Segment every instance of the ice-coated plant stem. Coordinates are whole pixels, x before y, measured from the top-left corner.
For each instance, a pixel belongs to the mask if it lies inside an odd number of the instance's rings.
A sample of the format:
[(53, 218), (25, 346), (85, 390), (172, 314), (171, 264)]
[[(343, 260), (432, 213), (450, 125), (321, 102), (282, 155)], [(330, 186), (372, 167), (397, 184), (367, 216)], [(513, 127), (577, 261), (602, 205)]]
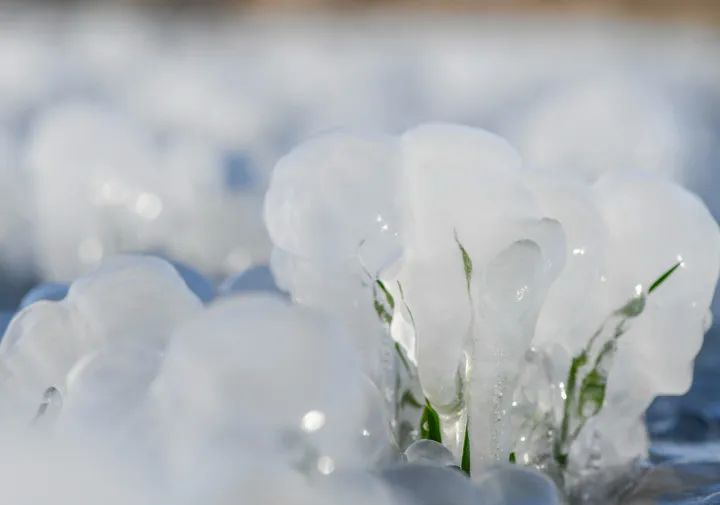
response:
[[(627, 323), (641, 314), (645, 307), (646, 298), (664, 283), (681, 265), (683, 261), (679, 261), (652, 282), (646, 293), (642, 292), (639, 286), (637, 294), (622, 307), (612, 313), (592, 336), (583, 350), (572, 359), (565, 386), (562, 419), (558, 435), (555, 439), (553, 447), (553, 457), (561, 469), (565, 470), (568, 465), (568, 456), (571, 445), (577, 439), (588, 420), (597, 415), (603, 407), (608, 376), (618, 341), (628, 330)], [(607, 328), (613, 328), (609, 338), (605, 340), (596, 356), (591, 358), (596, 341), (607, 332)], [(578, 387), (580, 372), (592, 361), (592, 367), (583, 378)]]

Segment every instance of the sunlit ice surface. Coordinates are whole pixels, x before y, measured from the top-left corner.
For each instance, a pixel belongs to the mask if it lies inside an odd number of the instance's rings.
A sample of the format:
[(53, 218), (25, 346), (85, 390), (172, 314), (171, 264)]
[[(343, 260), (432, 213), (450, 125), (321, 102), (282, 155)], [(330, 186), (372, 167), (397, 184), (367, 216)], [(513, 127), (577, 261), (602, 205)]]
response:
[[(33, 309), (16, 317), (11, 337), (37, 328), (11, 366), (23, 387), (12, 387), (10, 427), (36, 418), (73, 438), (85, 429), (99, 438), (142, 440), (123, 458), (158, 462), (149, 483), (132, 474), (132, 461), (107, 470), (139, 500), (168, 495), (194, 501), (241, 495), (268, 500), (353, 498), (353, 485), (311, 485), (306, 481), (351, 470), (387, 467), (396, 448), (385, 446), (383, 410), (375, 357), (384, 344), (362, 340), (352, 352), (362, 357), (362, 372), (328, 370), (303, 371), (304, 356), (280, 366), (279, 377), (243, 358), (245, 350), (271, 360), (274, 352), (250, 340), (241, 350), (230, 328), (245, 327), (269, 337), (285, 335), (282, 325), (268, 327), (265, 319), (285, 317), (285, 300), (213, 309), (178, 328), (157, 312), (185, 300), (176, 310), (190, 318), (198, 303), (183, 291), (187, 286), (203, 302), (249, 291), (279, 291), (268, 269), (272, 247), (263, 219), (263, 199), (277, 161), (299, 143), (338, 130), (373, 136), (396, 136), (420, 123), (440, 120), (480, 127), (503, 136), (515, 147), (524, 167), (590, 186), (613, 171), (619, 177), (639, 170), (698, 192), (717, 216), (714, 176), (720, 156), (716, 139), (720, 119), (719, 39), (704, 29), (587, 21), (570, 26), (558, 20), (521, 18), (463, 19), (445, 17), (398, 19), (375, 17), (176, 19), (134, 11), (6, 11), (0, 41), (0, 292), (8, 320), (32, 283), (47, 281), (27, 302)], [(376, 319), (361, 318), (350, 308), (373, 301), (340, 282), (347, 266), (333, 256), (353, 257), (359, 248), (372, 276), (397, 253), (398, 243), (390, 239), (386, 251), (368, 234), (394, 235), (392, 197), (403, 194), (378, 167), (391, 166), (392, 148), (371, 154), (362, 146), (345, 145), (336, 154), (347, 163), (348, 180), (337, 170), (325, 179), (305, 178), (315, 204), (327, 190), (327, 212), (310, 216), (300, 236), (318, 250), (275, 245), (273, 270), (296, 304), (329, 310), (354, 328), (381, 334)], [(657, 400), (648, 414), (649, 434), (660, 441), (649, 455), (703, 497), (712, 496), (713, 477), (694, 480), (682, 465), (713, 463), (708, 444), (719, 435), (715, 330), (711, 330), (696, 365), (693, 388), (685, 398)], [(126, 292), (111, 283), (91, 297), (75, 284), (60, 306), (31, 301), (64, 298), (69, 282), (98, 268), (107, 269), (106, 259), (125, 252), (147, 252), (170, 258), (186, 282), (169, 287), (171, 273), (147, 275), (161, 294)], [(459, 346), (431, 344), (411, 359), (437, 358), (441, 365), (419, 368), (427, 398), (444, 406), (456, 363), (446, 356)], [(28, 451), (46, 451), (48, 461), (77, 458), (80, 469), (89, 466), (108, 449), (100, 443), (99, 455), (77, 456), (54, 439), (46, 443), (29, 441)], [(482, 252), (500, 273), (506, 264), (531, 268), (538, 252), (521, 244), (491, 261), (497, 251)], [(410, 322), (392, 285), (397, 310), (392, 336), (411, 350)], [(428, 272), (421, 256), (403, 266), (410, 304), (421, 291), (411, 281)], [(600, 236), (566, 251), (569, 264), (590, 263)], [(389, 485), (372, 474), (353, 481), (377, 487), (379, 501), (395, 499)], [(350, 209), (331, 238), (318, 235), (344, 201)], [(284, 387), (302, 380), (317, 396), (312, 404), (294, 402), (297, 392)], [(471, 440), (480, 458), (501, 447), (490, 436)], [(322, 347), (327, 365), (347, 363), (346, 351)], [(204, 334), (225, 353), (212, 351), (193, 341), (192, 334)], [(452, 266), (458, 249), (451, 239), (439, 258)], [(195, 460), (202, 457), (214, 462), (206, 472), (192, 479)], [(557, 239), (545, 228), (536, 240), (544, 251)], [(234, 464), (246, 469), (242, 482), (234, 482), (226, 469)], [(56, 496), (75, 488), (72, 479), (58, 478)], [(529, 340), (502, 351), (520, 359)], [(455, 429), (450, 455), (458, 457), (463, 442)], [(347, 397), (341, 401), (327, 383), (344, 384)], [(508, 209), (531, 215), (520, 197)], [(578, 217), (580, 230), (593, 222), (592, 212)], [(645, 448), (644, 434), (622, 434)], [(673, 488), (662, 490), (669, 497), (692, 493)], [(556, 317), (538, 322), (550, 334)], [(449, 153), (439, 146), (437, 159), (450, 163)], [(333, 422), (332, 409), (344, 412), (340, 426)], [(498, 289), (515, 280), (498, 275)], [(302, 252), (296, 264), (281, 255)], [(312, 261), (317, 254), (324, 265), (319, 273)], [(489, 366), (489, 377), (508, 375)], [(120, 324), (125, 317), (138, 323), (127, 328)], [(461, 243), (474, 240), (461, 228)], [(567, 293), (580, 277), (568, 277)], [(298, 329), (315, 323), (284, 323)], [(237, 362), (248, 375), (234, 375)], [(444, 462), (446, 452), (428, 456)], [(384, 279), (405, 279), (397, 271)], [(124, 297), (143, 301), (126, 306)], [(333, 190), (352, 187), (348, 196)], [(462, 287), (462, 269), (454, 277)]]

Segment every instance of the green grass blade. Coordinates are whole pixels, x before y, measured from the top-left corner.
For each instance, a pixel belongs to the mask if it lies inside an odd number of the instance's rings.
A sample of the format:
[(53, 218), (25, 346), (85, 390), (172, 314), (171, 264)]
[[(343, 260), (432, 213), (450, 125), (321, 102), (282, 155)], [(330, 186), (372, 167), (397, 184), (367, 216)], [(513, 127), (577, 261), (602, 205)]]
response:
[(393, 311), (395, 307), (395, 303), (394, 298), (391, 294), (387, 289), (384, 284), (380, 279), (377, 279), (376, 282), (385, 297), (387, 305), (388, 305), (391, 311)]
[(466, 287), (469, 295), (473, 271), (473, 266), (472, 261), (467, 251), (460, 241), (456, 229), (454, 233), (454, 238), (459, 248), (461, 255), (464, 271), (466, 283)]
[(648, 294), (650, 294), (662, 285), (681, 265), (683, 261), (679, 261), (654, 281), (650, 286), (648, 290)]
[(467, 423), (465, 433), (462, 452), (461, 461), (461, 468), (469, 477), (471, 473), (470, 441), (469, 440), (469, 423)]
[(567, 461), (567, 446), (571, 418), (573, 415), (573, 407), (575, 399), (575, 391), (577, 387), (578, 376), (580, 369), (586, 365), (588, 361), (588, 356), (585, 350), (573, 358), (567, 377), (562, 419), (559, 436), (556, 437), (553, 450), (555, 459), (561, 468), (565, 468)]
[(426, 402), (421, 419), (421, 427), (420, 425), (421, 438), (435, 441), (442, 444), (442, 435), (439, 415), (431, 405), (427, 399)]
[[(390, 292), (386, 288), (382, 280), (376, 279), (373, 289), (373, 306), (376, 313), (381, 322), (383, 322), (389, 326), (392, 324), (395, 304), (394, 299)], [(383, 303), (378, 294), (377, 286), (383, 294), (385, 299)]]
[(377, 300), (373, 300), (373, 306), (376, 313), (381, 322), (383, 322), (389, 326), (392, 322), (392, 315), (386, 309), (382, 303)]
[(595, 416), (601, 409), (604, 403), (607, 381), (607, 376), (597, 368), (593, 368), (585, 377), (581, 384), (577, 406), (577, 414), (579, 418), (583, 419)]

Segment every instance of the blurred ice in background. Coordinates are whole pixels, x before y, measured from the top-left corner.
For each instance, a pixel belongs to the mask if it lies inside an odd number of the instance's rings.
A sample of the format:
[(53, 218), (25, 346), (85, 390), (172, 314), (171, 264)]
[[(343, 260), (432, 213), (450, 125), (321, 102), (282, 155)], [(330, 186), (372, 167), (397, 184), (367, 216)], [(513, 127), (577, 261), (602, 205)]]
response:
[(218, 17), (218, 11), (170, 16), (169, 11), (83, 8), (49, 9), (4, 7), (0, 40), (0, 268), (12, 291), (2, 296), (5, 307), (14, 305), (27, 277), (66, 282), (97, 264), (104, 256), (123, 251), (157, 251), (218, 279), (266, 262), (269, 249), (259, 211), (268, 175), (275, 161), (295, 144), (319, 132), (341, 129), (396, 133), (425, 120), (447, 120), (483, 127), (507, 136), (531, 164), (593, 180), (601, 172), (640, 167), (680, 181), (701, 193), (719, 213), (709, 181), (720, 156), (716, 135), (720, 118), (720, 66), (715, 65), (720, 41), (708, 27), (587, 19), (570, 22), (559, 16), (363, 13), (303, 17), (250, 14)]
[[(418, 9), (408, 2), (255, 2), (239, 5), (155, 5), (153, 10), (107, 2), (102, 5), (0, 5), (0, 323), (37, 281), (67, 282), (117, 252), (140, 251), (158, 253), (199, 272), (216, 284), (265, 267), (270, 249), (260, 214), (270, 169), (292, 146), (318, 133), (338, 129), (396, 134), (424, 120), (447, 120), (485, 128), (507, 137), (531, 164), (593, 180), (606, 171), (641, 168), (674, 179), (700, 194), (719, 218), (718, 175), (720, 168), (720, 8), (713, 2), (686, 2), (672, 7), (665, 2), (548, 2), (450, 2), (438, 10), (431, 2)], [(720, 357), (720, 332), (715, 326), (698, 361), (694, 390), (681, 400), (659, 400), (651, 410), (650, 432), (658, 438), (688, 440), (720, 438), (720, 375), (715, 364)]]

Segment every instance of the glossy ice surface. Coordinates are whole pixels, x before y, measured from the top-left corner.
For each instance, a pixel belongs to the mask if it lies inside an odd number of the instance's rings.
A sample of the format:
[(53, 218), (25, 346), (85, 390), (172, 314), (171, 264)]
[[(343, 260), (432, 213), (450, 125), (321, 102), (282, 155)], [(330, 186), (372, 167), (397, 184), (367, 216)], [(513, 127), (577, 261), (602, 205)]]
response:
[[(355, 320), (378, 317), (356, 300), (369, 304), (380, 283), (392, 313), (391, 333), (416, 367), (423, 395), (440, 413), (448, 416), (442, 430), (458, 460), (467, 417), (469, 421), (471, 458), (476, 468), (507, 460), (513, 450), (526, 464), (544, 457), (542, 447), (525, 444), (549, 429), (558, 429), (571, 358), (587, 347), (598, 326), (601, 340), (612, 324), (623, 328), (603, 395), (605, 404), (567, 448), (574, 472), (626, 464), (648, 451), (641, 415), (657, 394), (682, 394), (691, 384), (692, 363), (702, 343), (720, 265), (720, 237), (715, 220), (697, 196), (661, 178), (642, 173), (610, 173), (591, 184), (524, 166), (520, 156), (503, 139), (481, 130), (445, 124), (427, 124), (392, 139), (332, 135), (313, 140), (282, 159), (272, 177), (264, 209), (269, 233), (279, 252), (274, 265), (277, 277), (298, 303), (343, 314)], [(672, 278), (652, 295), (652, 281), (674, 264), (680, 265)], [(381, 346), (379, 334), (363, 331), (355, 345), (370, 348)], [(639, 295), (643, 304), (623, 323), (619, 309)], [(543, 353), (548, 364), (528, 362), (528, 352)], [(333, 188), (325, 195), (315, 197), (319, 183)]]

